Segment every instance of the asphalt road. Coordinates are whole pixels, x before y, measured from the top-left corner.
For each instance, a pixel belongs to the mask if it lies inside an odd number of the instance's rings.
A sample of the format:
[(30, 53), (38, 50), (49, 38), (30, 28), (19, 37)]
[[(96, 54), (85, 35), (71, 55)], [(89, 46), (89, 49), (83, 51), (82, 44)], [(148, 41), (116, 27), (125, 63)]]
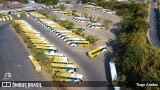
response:
[[(98, 56), (93, 59), (89, 59), (86, 55), (85, 53), (89, 50), (87, 48), (77, 47), (71, 47), (62, 40), (55, 35), (50, 32), (45, 28), (41, 25), (31, 18), (27, 18), (23, 17), (21, 18), (27, 21), (36, 29), (42, 33), (42, 35), (43, 35), (50, 41), (58, 48), (60, 52), (64, 53), (65, 55), (71, 59), (78, 65), (79, 65), (79, 73), (83, 74), (84, 76), (84, 80), (87, 81), (102, 81), (111, 80), (109, 79), (110, 77), (110, 72), (108, 71), (109, 69), (107, 65), (106, 67), (106, 63), (104, 61), (106, 60), (104, 55), (102, 54)], [(102, 88), (90, 88), (90, 90), (105, 90), (108, 88), (106, 87)], [(83, 88), (83, 90), (87, 89), (85, 88)]]
[(157, 24), (157, 19), (156, 21), (157, 17), (156, 16), (155, 3), (153, 0), (151, 0), (150, 11), (149, 15), (150, 13), (149, 20), (149, 24), (150, 28), (149, 26), (149, 32), (147, 34), (148, 39), (151, 45), (155, 47), (160, 47), (160, 42), (158, 38), (157, 31), (158, 29)]
[[(23, 45), (19, 39), (13, 31), (10, 26), (11, 23), (9, 22), (5, 23), (0, 23), (0, 56), (0, 81), (46, 81), (45, 77), (40, 73), (38, 74), (35, 73), (34, 67), (33, 67), (31, 62), (28, 59), (28, 57), (29, 53), (28, 53)], [(28, 90), (51, 90), (48, 88), (23, 88), (23, 90), (27, 89)], [(22, 88), (0, 88), (0, 90), (22, 90)], [(4, 77), (5, 75), (5, 73), (11, 73), (11, 77), (9, 78)]]

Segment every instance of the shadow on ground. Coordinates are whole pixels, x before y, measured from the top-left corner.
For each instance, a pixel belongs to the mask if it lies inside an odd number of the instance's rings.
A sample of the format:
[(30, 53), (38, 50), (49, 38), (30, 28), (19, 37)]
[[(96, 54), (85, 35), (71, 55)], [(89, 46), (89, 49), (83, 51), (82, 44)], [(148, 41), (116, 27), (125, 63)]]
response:
[[(114, 40), (110, 40), (107, 42), (106, 43), (107, 46), (112, 48), (111, 52), (110, 50), (105, 54), (103, 55), (105, 56), (104, 63), (106, 75), (106, 79), (108, 80), (109, 84), (111, 84), (111, 75), (109, 63), (112, 59), (112, 58), (116, 56), (116, 50), (117, 50), (115, 46), (114, 45)], [(109, 90), (113, 90), (113, 87), (109, 87), (108, 86)]]

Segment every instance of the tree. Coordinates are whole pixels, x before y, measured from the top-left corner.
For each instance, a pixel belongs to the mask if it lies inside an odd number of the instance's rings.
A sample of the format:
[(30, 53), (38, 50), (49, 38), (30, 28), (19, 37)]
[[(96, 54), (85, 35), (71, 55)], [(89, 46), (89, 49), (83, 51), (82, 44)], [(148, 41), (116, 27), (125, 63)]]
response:
[(72, 22), (68, 22), (68, 26), (67, 27), (68, 29), (72, 29), (74, 27), (74, 23)]
[(72, 14), (75, 15), (75, 13), (78, 11), (74, 9), (73, 11), (72, 9)]
[(84, 17), (87, 18), (88, 18), (88, 14), (86, 13), (84, 13)]
[(109, 23), (113, 22), (109, 20), (104, 20), (103, 23), (107, 29), (109, 25)]
[(90, 35), (89, 35), (86, 37), (86, 40), (93, 44), (96, 44), (94, 43), (100, 39), (96, 36)]
[(67, 28), (68, 29), (72, 29), (74, 27), (74, 23), (67, 20), (63, 21), (60, 21), (60, 25), (61, 25)]
[(39, 3), (43, 3), (47, 5), (55, 5), (60, 1), (58, 0), (35, 0), (35, 2)]
[(21, 3), (27, 3), (27, 0), (20, 0)]
[(91, 22), (95, 22), (96, 23), (102, 20), (101, 19), (101, 18), (96, 16), (92, 16), (91, 18), (90, 16)]
[(65, 2), (68, 4), (72, 3), (71, 2), (71, 0), (66, 0)]
[(62, 4), (60, 6), (59, 4), (59, 8), (63, 11), (66, 10), (67, 7), (63, 4)]

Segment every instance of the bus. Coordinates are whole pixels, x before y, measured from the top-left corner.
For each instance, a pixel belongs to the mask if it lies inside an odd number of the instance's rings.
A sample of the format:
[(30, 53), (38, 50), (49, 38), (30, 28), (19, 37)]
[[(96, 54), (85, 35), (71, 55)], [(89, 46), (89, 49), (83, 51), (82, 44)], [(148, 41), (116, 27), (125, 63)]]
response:
[(105, 46), (99, 46), (99, 47), (95, 49), (88, 52), (87, 54), (89, 58), (93, 58), (97, 56), (102, 53), (106, 52), (107, 51), (107, 47)]
[(87, 40), (81, 37), (76, 37), (78, 38), (68, 38), (66, 42), (69, 43), (76, 41), (85, 41)]
[(3, 20), (0, 16), (0, 22), (3, 22)]
[(64, 57), (61, 57), (55, 56), (53, 60), (53, 63), (58, 63), (69, 64), (73, 64), (73, 61), (72, 60), (68, 60), (68, 57), (62, 56)]
[(64, 41), (67, 41), (71, 38), (83, 38), (81, 36), (74, 34), (72, 35), (68, 35), (64, 36), (63, 40), (64, 38)]
[(77, 34), (74, 33), (67, 33), (59, 35), (60, 38), (63, 39), (66, 37), (71, 35), (72, 36)]
[(68, 12), (60, 12), (60, 15), (72, 16), (72, 14)]
[(58, 50), (56, 47), (52, 46), (35, 46), (36, 49), (42, 49), (54, 51), (55, 53), (59, 51)]
[(41, 66), (40, 65), (36, 59), (31, 55), (28, 56), (28, 57), (33, 65), (36, 71), (37, 72), (41, 72), (42, 70)]
[(49, 43), (45, 44), (32, 44), (35, 46), (43, 46), (50, 47), (54, 47), (54, 45)]
[(100, 23), (90, 23), (86, 25), (91, 28), (96, 28), (105, 29), (105, 25)]
[(78, 22), (84, 22), (89, 23), (90, 21), (90, 19), (89, 18), (81, 17), (75, 17), (74, 16), (73, 21)]
[(62, 32), (64, 33), (60, 33), (56, 36), (61, 37), (68, 34), (68, 35), (72, 35), (76, 33), (68, 32)]
[(71, 46), (77, 46), (88, 47), (89, 45), (89, 41), (74, 41), (68, 44)]
[(91, 5), (85, 4), (87, 5), (83, 5), (83, 9), (86, 10), (90, 9), (94, 7), (95, 6)]
[(29, 14), (25, 12), (24, 14), (25, 14), (28, 19), (30, 15)]
[(99, 6), (95, 6), (94, 9), (97, 10), (101, 10), (103, 8)]
[(51, 63), (52, 68), (55, 69), (59, 70), (64, 69), (65, 71), (69, 71), (68, 70), (72, 73), (78, 72), (78, 66), (74, 64), (70, 64), (58, 63)]
[(57, 81), (70, 82), (81, 84), (84, 80), (83, 79), (83, 75), (79, 74), (75, 74), (66, 72), (57, 72), (59, 73), (55, 73), (55, 75), (53, 77), (53, 81)]
[(49, 41), (45, 41), (37, 40), (31, 40), (32, 44), (34, 43), (35, 44), (46, 44), (51, 43)]

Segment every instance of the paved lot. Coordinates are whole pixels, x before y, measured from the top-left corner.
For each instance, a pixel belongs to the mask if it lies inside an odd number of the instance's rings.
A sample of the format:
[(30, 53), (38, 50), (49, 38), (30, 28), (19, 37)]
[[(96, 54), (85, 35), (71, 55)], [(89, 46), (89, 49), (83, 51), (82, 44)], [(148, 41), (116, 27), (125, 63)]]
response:
[[(34, 69), (32, 65), (29, 61), (27, 57), (29, 55), (25, 48), (22, 44), (19, 39), (16, 35), (11, 29), (10, 24), (12, 23), (0, 23), (0, 52), (0, 81), (47, 81), (41, 73), (37, 74), (36, 74)], [(23, 88), (23, 90), (25, 89), (32, 90), (51, 90), (48, 88)], [(22, 90), (22, 88), (0, 88), (0, 90)], [(5, 73), (11, 73), (11, 78), (7, 79), (4, 78)]]
[(103, 13), (96, 10), (83, 10), (83, 8), (81, 4), (76, 4), (73, 0), (72, 2), (73, 8), (79, 11), (84, 12), (85, 12), (91, 15), (95, 15), (101, 18), (103, 23), (103, 20), (108, 19), (112, 21), (111, 25), (111, 29), (110, 30), (96, 29), (92, 29), (86, 26), (88, 24), (86, 23), (79, 23), (72, 20), (74, 16), (62, 16), (58, 13), (53, 13), (55, 14), (60, 18), (65, 18), (67, 20), (71, 21), (75, 23), (75, 26), (80, 27), (85, 27), (83, 28), (87, 31), (86, 32), (85, 31), (86, 35), (91, 35), (98, 36), (99, 40), (97, 43), (97, 46), (101, 45), (105, 45), (108, 40), (114, 40), (118, 34), (118, 32), (116, 28), (117, 28), (117, 24), (120, 22), (120, 18), (117, 16), (116, 15)]
[[(110, 81), (109, 77), (110, 79), (110, 74), (108, 70), (109, 70), (107, 66), (106, 67), (106, 63), (104, 63), (105, 59), (105, 56), (102, 54), (98, 56), (93, 59), (89, 59), (86, 55), (86, 51), (88, 51), (87, 48), (77, 47), (71, 47), (62, 40), (55, 35), (50, 32), (45, 28), (41, 25), (35, 21), (31, 18), (25, 19), (27, 18), (23, 17), (21, 18), (29, 22), (33, 27), (39, 31), (49, 40), (58, 48), (59, 48), (60, 52), (64, 53), (68, 57), (74, 61), (78, 66), (79, 64), (79, 73), (83, 74), (84, 76), (85, 81), (106, 81), (106, 77), (108, 81), (109, 79)], [(97, 88), (90, 88), (90, 90), (97, 90)], [(107, 89), (107, 87), (102, 89), (99, 90), (102, 90)]]

